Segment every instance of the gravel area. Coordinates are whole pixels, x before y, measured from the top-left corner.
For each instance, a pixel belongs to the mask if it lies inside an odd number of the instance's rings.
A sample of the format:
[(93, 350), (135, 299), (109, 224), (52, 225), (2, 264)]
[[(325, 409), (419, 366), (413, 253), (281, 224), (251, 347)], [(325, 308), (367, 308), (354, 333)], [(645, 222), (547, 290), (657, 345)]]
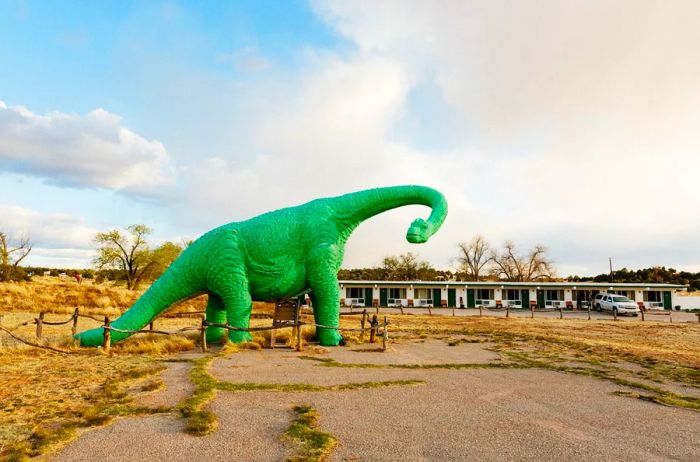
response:
[(293, 416), (288, 408), (285, 413), (275, 409), (247, 405), (245, 396), (238, 395), (239, 400), (234, 407), (216, 399), (211, 408), (220, 418), (220, 428), (213, 434), (203, 437), (195, 437), (184, 432), (185, 420), (175, 416), (156, 416), (123, 419), (107, 427), (87, 432), (50, 460), (57, 462), (104, 462), (183, 461), (222, 461), (235, 460), (255, 462), (276, 461), (284, 460), (290, 452), (280, 437), (288, 426)]
[[(221, 380), (275, 383), (316, 383), (325, 385), (373, 380), (423, 379), (428, 383), (420, 385), (310, 393), (257, 392), (235, 393), (220, 391), (211, 406), (221, 422), (218, 431), (204, 438), (191, 437), (183, 432), (184, 421), (175, 415), (122, 419), (111, 426), (87, 432), (52, 460), (59, 461), (227, 460), (266, 461), (284, 460), (290, 451), (281, 436), (293, 418), (291, 407), (297, 404), (310, 404), (320, 412), (319, 428), (334, 435), (340, 443), (330, 461), (453, 461), (457, 460), (502, 461), (537, 460), (541, 461), (610, 460), (631, 461), (700, 460), (700, 448), (696, 441), (700, 423), (700, 412), (671, 408), (611, 393), (624, 388), (598, 379), (533, 369), (374, 369), (321, 367), (316, 361), (301, 360), (294, 351), (245, 351), (213, 362), (211, 373)], [(316, 350), (317, 355), (349, 362), (381, 361), (415, 363), (439, 358), (445, 362), (474, 362), (492, 355), (479, 344), (462, 344), (451, 348), (439, 340), (395, 345), (386, 353), (361, 353), (345, 348)]]
[[(328, 368), (316, 361), (300, 359), (298, 353), (287, 352), (281, 353), (277, 350), (259, 350), (257, 351), (246, 351), (223, 358), (216, 359), (211, 368), (212, 375), (219, 380), (234, 382), (258, 382), (286, 384), (291, 383), (305, 383), (328, 386), (352, 382), (360, 382), (416, 379), (422, 377), (418, 370), (406, 369), (364, 368)], [(387, 353), (354, 351), (349, 348), (333, 349), (326, 353), (314, 354), (310, 351), (303, 353), (310, 356), (333, 359), (345, 363), (394, 364), (484, 363), (500, 359), (498, 354), (485, 350), (483, 344), (462, 344), (451, 347), (443, 341), (430, 340), (424, 342), (410, 342), (392, 345)], [(371, 345), (365, 348), (377, 349)]]
[(165, 387), (152, 393), (137, 395), (133, 402), (138, 405), (155, 408), (163, 406), (174, 406), (192, 394), (194, 390), (194, 386), (189, 380), (189, 372), (192, 366), (191, 363), (184, 363), (170, 362), (165, 364), (167, 369), (158, 376), (164, 383)]

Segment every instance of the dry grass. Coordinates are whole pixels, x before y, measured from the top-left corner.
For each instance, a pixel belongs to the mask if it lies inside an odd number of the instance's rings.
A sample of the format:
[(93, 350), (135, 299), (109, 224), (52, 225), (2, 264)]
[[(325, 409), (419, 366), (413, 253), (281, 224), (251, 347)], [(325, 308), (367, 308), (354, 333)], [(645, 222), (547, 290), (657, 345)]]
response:
[(103, 425), (118, 415), (149, 412), (130, 405), (130, 398), (125, 391), (127, 384), (161, 371), (162, 367), (154, 363), (151, 358), (139, 355), (108, 356), (91, 354), (60, 355), (33, 350), (31, 354), (0, 355), (0, 375), (3, 379), (3, 385), (0, 389), (0, 459), (11, 458), (18, 460), (42, 455), (54, 450), (72, 439), (80, 427)]
[(543, 343), (568, 343), (569, 348), (589, 352), (609, 353), (621, 358), (633, 358), (672, 363), (692, 368), (700, 368), (700, 323), (675, 323), (628, 321), (623, 322), (547, 319), (475, 317), (427, 316), (391, 316), (391, 331), (405, 331), (416, 337), (466, 335), (476, 338), (481, 335), (488, 335), (491, 340), (506, 339), (529, 341), (533, 345)]
[[(91, 280), (84, 280), (81, 284), (69, 279), (62, 280), (55, 277), (34, 277), (31, 282), (15, 283), (0, 283), (0, 313), (4, 312), (21, 311), (27, 312), (72, 313), (75, 307), (79, 307), (83, 313), (101, 315), (117, 315), (125, 310), (134, 303), (147, 287), (134, 291), (128, 290), (124, 287), (108, 282), (96, 284)], [(181, 303), (176, 310), (183, 312), (204, 310), (207, 298), (203, 296)]]

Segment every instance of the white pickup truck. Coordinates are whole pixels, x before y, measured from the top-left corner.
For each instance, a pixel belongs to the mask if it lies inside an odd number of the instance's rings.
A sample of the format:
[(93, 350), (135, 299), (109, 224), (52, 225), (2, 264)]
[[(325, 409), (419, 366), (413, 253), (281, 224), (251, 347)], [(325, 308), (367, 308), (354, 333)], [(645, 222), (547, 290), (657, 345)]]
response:
[(634, 316), (638, 315), (640, 311), (637, 303), (625, 296), (613, 294), (606, 294), (602, 293), (596, 295), (593, 304), (594, 308), (599, 311), (609, 311), (618, 315), (626, 314), (630, 314)]

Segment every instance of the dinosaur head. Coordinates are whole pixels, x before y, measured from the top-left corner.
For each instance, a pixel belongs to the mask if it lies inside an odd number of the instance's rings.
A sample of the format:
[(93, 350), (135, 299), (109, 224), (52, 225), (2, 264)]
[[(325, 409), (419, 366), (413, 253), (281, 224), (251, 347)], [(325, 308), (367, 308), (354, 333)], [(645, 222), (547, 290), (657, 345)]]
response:
[(430, 224), (423, 219), (420, 218), (413, 221), (410, 226), (407, 232), (406, 237), (407, 241), (411, 243), (425, 243), (429, 239), (432, 234), (432, 228)]

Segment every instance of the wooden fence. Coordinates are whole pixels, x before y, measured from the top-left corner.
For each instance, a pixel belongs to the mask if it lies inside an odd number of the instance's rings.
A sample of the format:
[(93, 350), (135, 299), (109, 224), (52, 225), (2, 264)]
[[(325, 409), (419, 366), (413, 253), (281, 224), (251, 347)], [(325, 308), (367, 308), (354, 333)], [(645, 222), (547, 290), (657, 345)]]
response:
[[(368, 312), (351, 313), (362, 315), (359, 328), (349, 328), (333, 326), (327, 326), (300, 320), (296, 323), (279, 326), (265, 326), (242, 328), (229, 325), (209, 322), (201, 314), (205, 312), (196, 312), (201, 318), (200, 324), (196, 326), (189, 326), (173, 331), (167, 331), (155, 329), (153, 320), (149, 325), (149, 329), (130, 330), (120, 329), (113, 326), (110, 317), (105, 315), (103, 319), (88, 315), (81, 314), (77, 307), (73, 314), (67, 319), (63, 321), (49, 321), (45, 319), (46, 312), (39, 313), (38, 317), (20, 324), (11, 329), (2, 326), (2, 315), (0, 315), (0, 329), (16, 340), (31, 346), (67, 353), (67, 351), (31, 342), (16, 336), (13, 332), (21, 327), (31, 324), (36, 324), (35, 336), (38, 341), (42, 342), (43, 332), (43, 326), (48, 325), (55, 326), (71, 324), (71, 335), (77, 334), (78, 321), (80, 317), (88, 318), (102, 323), (100, 327), (104, 330), (102, 346), (105, 352), (109, 352), (111, 344), (111, 333), (116, 332), (134, 334), (144, 333), (166, 335), (175, 335), (198, 330), (203, 353), (207, 351), (206, 327), (216, 327), (226, 329), (230, 331), (252, 332), (271, 331), (292, 327), (297, 329), (297, 340), (296, 349), (302, 352), (301, 326), (311, 326), (348, 332), (359, 332), (361, 341), (364, 341), (365, 332), (369, 331), (370, 337), (370, 343), (374, 343), (381, 330), (382, 342), (382, 349), (386, 350), (388, 339), (388, 318), (384, 315), (384, 323), (379, 322), (375, 313), (370, 320)], [(251, 318), (271, 318), (271, 315), (251, 315)], [(170, 314), (169, 318), (179, 317)], [(194, 313), (183, 313), (189, 316)], [(345, 316), (350, 313), (340, 313)], [(308, 311), (301, 314), (308, 314)]]

